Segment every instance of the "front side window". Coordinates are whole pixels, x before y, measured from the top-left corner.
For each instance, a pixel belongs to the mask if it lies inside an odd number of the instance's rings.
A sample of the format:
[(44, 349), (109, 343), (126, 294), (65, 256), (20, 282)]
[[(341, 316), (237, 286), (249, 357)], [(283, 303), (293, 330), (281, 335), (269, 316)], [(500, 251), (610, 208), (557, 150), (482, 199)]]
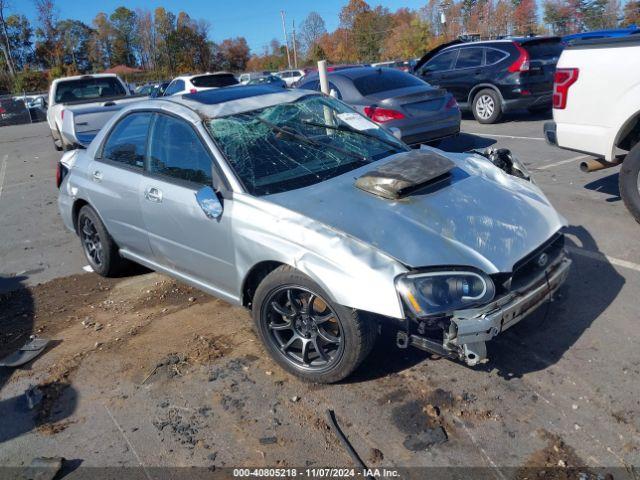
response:
[(478, 67), (482, 66), (483, 62), (483, 48), (468, 48), (460, 49), (459, 54), (456, 61), (456, 69), (460, 69)]
[(114, 127), (104, 145), (102, 152), (102, 159), (136, 168), (143, 169), (146, 149), (148, 131), (151, 118), (151, 114), (146, 112), (128, 114)]
[(456, 50), (452, 50), (440, 54), (435, 57), (428, 62), (425, 66), (423, 72), (433, 72), (447, 70), (451, 69), (456, 58), (458, 51)]
[(318, 183), (399, 152), (407, 151), (408, 147), (379, 126), (341, 102), (329, 97), (310, 95), (289, 103), (285, 103), (257, 110), (207, 120), (205, 124), (211, 135), (248, 192), (257, 196), (277, 193)]
[(161, 175), (204, 185), (212, 185), (212, 160), (206, 148), (191, 126), (184, 121), (167, 115), (158, 115), (152, 125), (148, 169), (150, 173)]
[(185, 89), (185, 84), (183, 80), (176, 80), (170, 84), (167, 88), (164, 94), (164, 96), (169, 96), (181, 91)]

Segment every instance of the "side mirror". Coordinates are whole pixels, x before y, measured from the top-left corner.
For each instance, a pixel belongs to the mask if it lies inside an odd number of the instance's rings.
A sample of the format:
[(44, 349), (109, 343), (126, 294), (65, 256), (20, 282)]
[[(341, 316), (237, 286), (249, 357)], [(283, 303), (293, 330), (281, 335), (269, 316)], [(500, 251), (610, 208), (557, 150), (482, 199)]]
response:
[(218, 219), (222, 215), (223, 207), (215, 191), (209, 186), (207, 186), (200, 189), (196, 194), (196, 199), (199, 205), (207, 217), (213, 219)]
[(402, 138), (402, 134), (400, 129), (396, 127), (390, 127), (389, 130), (395, 138), (399, 139), (400, 141)]

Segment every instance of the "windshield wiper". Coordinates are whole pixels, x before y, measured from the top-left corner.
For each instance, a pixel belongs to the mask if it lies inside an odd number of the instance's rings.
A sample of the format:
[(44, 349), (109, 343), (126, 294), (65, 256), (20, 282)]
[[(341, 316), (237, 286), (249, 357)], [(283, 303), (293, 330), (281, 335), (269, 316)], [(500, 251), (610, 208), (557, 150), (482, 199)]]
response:
[(303, 120), (302, 123), (313, 126), (354, 133), (370, 138), (377, 140), (390, 146), (396, 149), (400, 149), (402, 145), (379, 137), (376, 135), (372, 134), (362, 131), (356, 129), (347, 124), (343, 123), (340, 125), (332, 125)]
[(334, 145), (329, 144), (316, 141), (304, 135), (287, 130), (257, 116), (251, 118), (254, 118), (260, 122), (275, 130), (309, 144), (322, 148), (327, 147), (365, 163), (369, 163), (369, 159), (366, 157)]

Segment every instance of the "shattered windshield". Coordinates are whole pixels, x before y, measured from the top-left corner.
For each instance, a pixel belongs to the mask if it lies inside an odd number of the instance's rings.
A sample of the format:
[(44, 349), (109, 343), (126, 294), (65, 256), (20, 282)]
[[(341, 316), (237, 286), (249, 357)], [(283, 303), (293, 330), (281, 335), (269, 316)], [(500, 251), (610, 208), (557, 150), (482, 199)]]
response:
[(261, 109), (208, 120), (207, 128), (248, 192), (256, 196), (272, 194), (315, 184), (399, 152), (408, 151), (408, 147), (380, 127), (341, 102), (329, 97), (311, 95), (290, 103), (285, 103)]

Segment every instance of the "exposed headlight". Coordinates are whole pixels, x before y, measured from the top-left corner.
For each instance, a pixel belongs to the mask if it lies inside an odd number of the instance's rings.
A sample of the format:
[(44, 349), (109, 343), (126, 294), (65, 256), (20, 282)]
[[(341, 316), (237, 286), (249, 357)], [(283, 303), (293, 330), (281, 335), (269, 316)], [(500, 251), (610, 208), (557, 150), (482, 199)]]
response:
[(397, 281), (397, 289), (407, 305), (417, 317), (422, 317), (447, 313), (488, 303), (494, 298), (495, 288), (491, 279), (487, 276), (479, 273), (467, 271), (443, 271), (409, 274), (399, 277)]

